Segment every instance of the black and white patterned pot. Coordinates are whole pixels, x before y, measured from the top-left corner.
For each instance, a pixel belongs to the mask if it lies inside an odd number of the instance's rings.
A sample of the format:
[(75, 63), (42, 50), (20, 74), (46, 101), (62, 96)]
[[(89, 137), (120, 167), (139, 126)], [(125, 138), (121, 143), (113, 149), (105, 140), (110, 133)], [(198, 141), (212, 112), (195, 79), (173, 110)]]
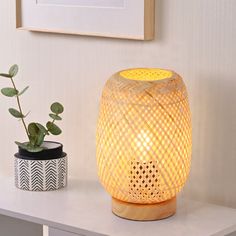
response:
[(52, 142), (44, 142), (44, 145), (49, 147), (48, 149), (43, 151), (39, 153), (29, 153), (26, 151), (19, 148), (19, 152), (15, 156), (14, 164), (15, 168), (15, 183), (16, 187), (23, 190), (34, 191), (50, 191), (59, 189), (65, 187), (67, 184), (67, 155), (62, 150), (62, 145), (58, 143)]

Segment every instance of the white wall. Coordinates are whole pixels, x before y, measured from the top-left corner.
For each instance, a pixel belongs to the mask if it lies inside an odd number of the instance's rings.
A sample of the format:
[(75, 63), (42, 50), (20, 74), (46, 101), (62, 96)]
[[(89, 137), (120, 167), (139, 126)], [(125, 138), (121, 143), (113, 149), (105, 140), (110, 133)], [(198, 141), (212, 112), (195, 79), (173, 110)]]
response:
[[(26, 85), (30, 85), (30, 89), (23, 98), (23, 106), (26, 111), (31, 110), (29, 119), (46, 122), (50, 103), (57, 99), (65, 105), (64, 121), (60, 122), (65, 134), (56, 140), (63, 142), (70, 158), (70, 175), (74, 177), (96, 179), (95, 132), (99, 98), (106, 79), (115, 72), (123, 68), (144, 66), (170, 68), (175, 70), (184, 77), (189, 91), (193, 117), (193, 156), (191, 177), (185, 189), (184, 193), (188, 196), (229, 206), (236, 207), (236, 113), (235, 103), (236, 73), (236, 0), (157, 0), (156, 14), (157, 32), (156, 39), (151, 42), (144, 42), (88, 37), (84, 37), (39, 33), (33, 33), (15, 30), (15, 10), (14, 1), (1, 0), (0, 5), (0, 70), (6, 70), (10, 64), (18, 63), (21, 69), (16, 82), (22, 88)], [(12, 175), (12, 156), (16, 151), (15, 140), (22, 141), (25, 137), (19, 123), (8, 115), (7, 110), (9, 106), (14, 106), (13, 100), (0, 97), (0, 140), (2, 152), (0, 170), (1, 174)], [(8, 81), (1, 78), (0, 87), (6, 86)]]

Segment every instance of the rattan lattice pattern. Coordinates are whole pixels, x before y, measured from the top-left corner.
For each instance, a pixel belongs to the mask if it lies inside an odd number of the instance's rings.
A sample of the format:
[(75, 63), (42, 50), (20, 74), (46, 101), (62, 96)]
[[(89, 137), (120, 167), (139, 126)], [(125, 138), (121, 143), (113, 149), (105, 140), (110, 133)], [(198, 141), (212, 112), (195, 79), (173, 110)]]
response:
[(172, 78), (154, 81), (137, 81), (124, 78), (118, 73), (108, 80), (103, 91), (100, 107), (100, 111), (97, 129), (97, 161), (101, 183), (112, 196), (120, 200), (133, 203), (140, 203), (144, 204), (161, 202), (173, 198), (181, 189), (185, 183), (190, 170), (191, 150), (191, 118), (186, 89), (181, 77), (172, 71)]

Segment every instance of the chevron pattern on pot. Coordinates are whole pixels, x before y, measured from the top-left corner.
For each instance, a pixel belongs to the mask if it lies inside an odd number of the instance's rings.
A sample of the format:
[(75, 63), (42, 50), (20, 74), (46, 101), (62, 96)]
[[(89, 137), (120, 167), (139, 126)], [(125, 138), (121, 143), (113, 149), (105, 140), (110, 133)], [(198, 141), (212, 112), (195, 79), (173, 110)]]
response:
[(61, 158), (49, 160), (28, 160), (22, 159), (15, 157), (15, 183), (16, 187), (23, 190), (34, 191), (47, 191), (56, 190), (65, 187), (67, 183), (67, 156)]

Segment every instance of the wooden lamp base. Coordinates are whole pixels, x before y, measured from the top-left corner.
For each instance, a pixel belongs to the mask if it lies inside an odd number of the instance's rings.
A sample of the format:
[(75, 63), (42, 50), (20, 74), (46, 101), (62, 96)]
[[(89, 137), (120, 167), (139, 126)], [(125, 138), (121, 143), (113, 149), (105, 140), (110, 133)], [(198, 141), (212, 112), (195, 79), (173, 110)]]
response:
[(114, 198), (112, 198), (112, 212), (116, 215), (122, 218), (139, 221), (145, 221), (158, 220), (166, 218), (175, 214), (176, 210), (176, 197), (166, 201), (155, 204), (137, 204), (125, 202), (119, 200)]

